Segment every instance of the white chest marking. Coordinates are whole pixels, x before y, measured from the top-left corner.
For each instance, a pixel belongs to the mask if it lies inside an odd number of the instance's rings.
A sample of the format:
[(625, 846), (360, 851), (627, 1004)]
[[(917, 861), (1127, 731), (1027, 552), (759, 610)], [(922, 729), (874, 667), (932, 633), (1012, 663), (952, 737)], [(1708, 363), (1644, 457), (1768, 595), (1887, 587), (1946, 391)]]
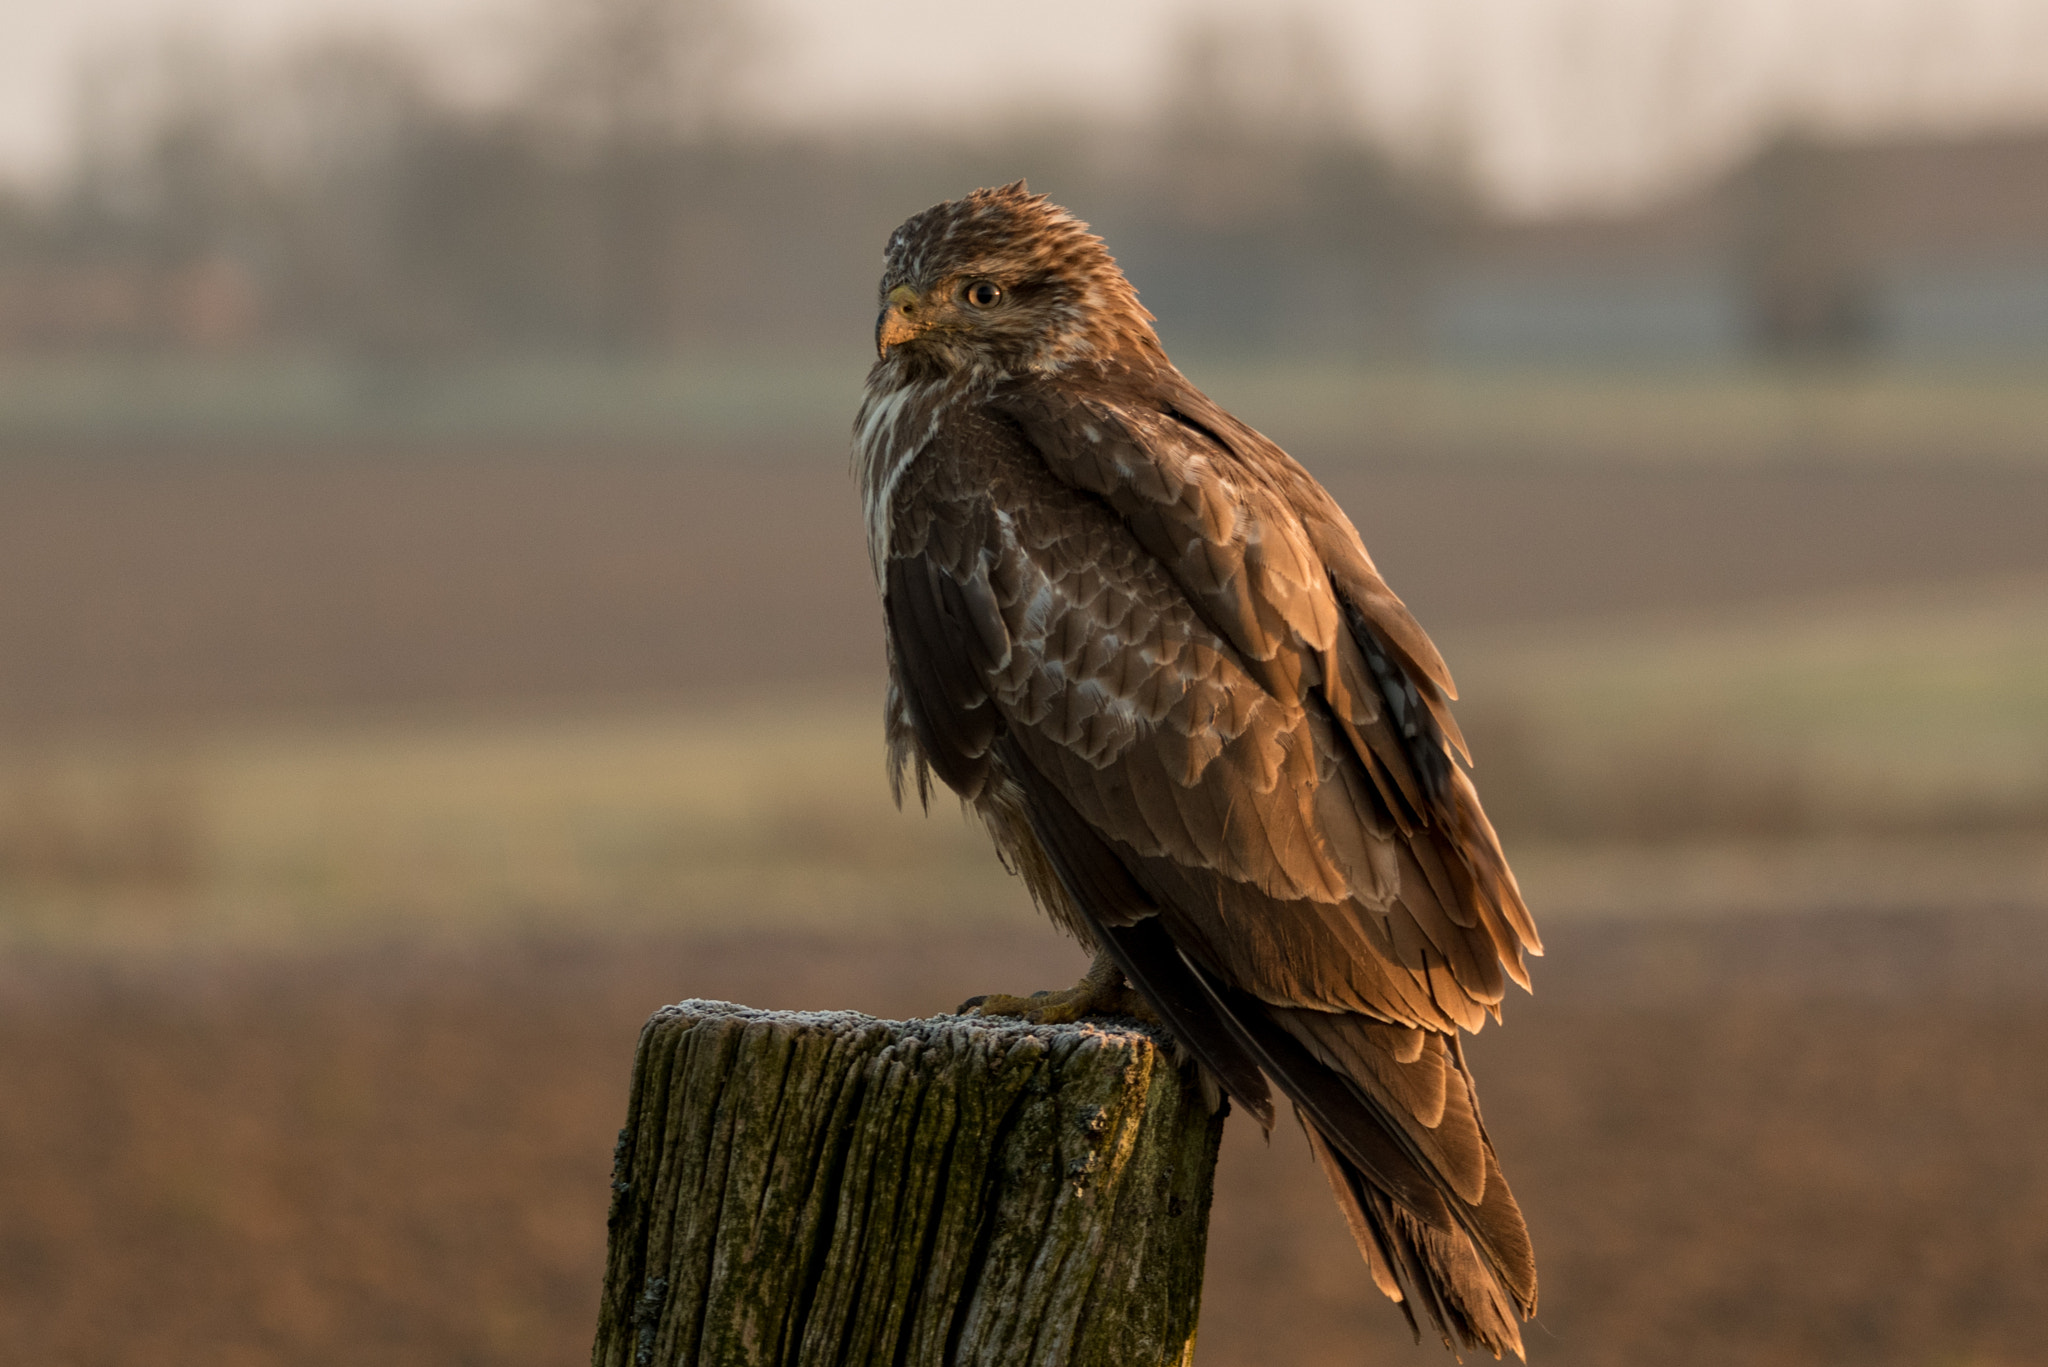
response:
[(870, 394), (863, 406), (856, 429), (856, 460), (865, 506), (871, 564), (879, 582), (889, 543), (891, 507), (897, 485), (935, 432), (939, 415), (935, 405), (922, 432), (911, 434), (901, 431), (906, 414), (915, 411), (931, 394), (931, 385), (913, 383), (876, 394)]

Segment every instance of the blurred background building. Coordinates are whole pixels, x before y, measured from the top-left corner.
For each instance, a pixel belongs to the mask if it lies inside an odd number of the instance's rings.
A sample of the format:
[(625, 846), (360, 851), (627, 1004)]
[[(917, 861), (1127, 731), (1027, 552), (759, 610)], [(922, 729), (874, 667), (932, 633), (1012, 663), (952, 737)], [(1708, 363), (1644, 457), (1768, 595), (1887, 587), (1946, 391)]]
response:
[[(2032, 1363), (2048, 1289), (2048, 1171), (2031, 1152), (2048, 1100), (2048, 136), (2048, 4), (2038, 0), (1048, 0), (1027, 9), (900, 0), (77, 0), (0, 6), (0, 1335), (35, 1362), (544, 1362), (581, 1352), (594, 1317), (609, 1148), (638, 1021), (682, 995), (929, 1014), (977, 992), (1050, 986), (1079, 963), (950, 808), (897, 815), (881, 778), (879, 614), (846, 461), (887, 231), (930, 202), (1022, 176), (1096, 225), (1133, 278), (1182, 369), (1328, 484), (1457, 671), (1483, 793), (1554, 952), (1473, 1050), (1495, 1133), (1544, 1257), (1543, 1363)], [(1267, 1149), (1232, 1130), (1201, 1362), (1322, 1362), (1407, 1353), (1291, 1134)]]

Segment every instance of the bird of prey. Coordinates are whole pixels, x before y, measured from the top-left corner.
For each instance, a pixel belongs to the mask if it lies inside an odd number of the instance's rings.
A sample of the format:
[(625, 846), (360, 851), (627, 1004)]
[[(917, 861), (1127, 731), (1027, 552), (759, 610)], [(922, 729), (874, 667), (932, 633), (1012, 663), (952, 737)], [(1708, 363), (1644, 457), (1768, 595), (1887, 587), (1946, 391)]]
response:
[(1018, 182), (928, 208), (889, 238), (872, 366), (853, 437), (873, 563), (883, 593), (889, 670), (885, 731), (898, 804), (908, 779), (928, 802), (933, 774), (978, 814), (1043, 911), (1097, 954), (1083, 982), (1070, 992), (979, 999), (981, 1011), (1051, 1021), (1145, 1009), (1235, 1102), (1271, 1129), (1275, 1088), (1293, 1105), (1376, 1283), (1417, 1328), (1417, 1306), (1450, 1345), (1522, 1353), (1518, 1321), (1533, 1313), (1537, 1291), (1529, 1236), (1484, 1127), (1459, 1037), (1498, 1012), (1509, 979), (1528, 987), (1523, 952), (1542, 952), (1535, 927), (1463, 766), (1450, 675), (1432, 643), (1375, 569), (1350, 521), (1318, 483), (1279, 447), (1214, 404), (1170, 363), (1135, 291), (1088, 226)]

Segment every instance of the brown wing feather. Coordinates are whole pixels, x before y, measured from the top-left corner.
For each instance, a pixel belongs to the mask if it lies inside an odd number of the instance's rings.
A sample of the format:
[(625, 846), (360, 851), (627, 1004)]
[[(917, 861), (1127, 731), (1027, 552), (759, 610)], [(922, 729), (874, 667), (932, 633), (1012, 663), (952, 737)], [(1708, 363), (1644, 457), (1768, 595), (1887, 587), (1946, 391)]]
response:
[[(1169, 369), (1150, 395), (1094, 393), (1072, 386), (1036, 383), (1000, 393), (993, 408), (1018, 426), (1057, 480), (1102, 499), (1173, 580), (1205, 623), (1236, 650), (1248, 674), (1273, 697), (1307, 703), (1310, 685), (1330, 709), (1397, 825), (1431, 850), (1419, 861), (1442, 884), (1438, 900), (1469, 911), (1473, 955), (1505, 959), (1508, 974), (1527, 985), (1522, 953), (1541, 953), (1540, 940), (1475, 794), (1450, 757), (1464, 746), (1449, 718), (1450, 674), (1428, 637), (1378, 575), (1348, 519), (1316, 482), (1277, 446), (1230, 417)], [(1487, 983), (1472, 982), (1487, 1005), (1499, 1002)], [(1450, 864), (1465, 865), (1467, 877), (1451, 880)]]

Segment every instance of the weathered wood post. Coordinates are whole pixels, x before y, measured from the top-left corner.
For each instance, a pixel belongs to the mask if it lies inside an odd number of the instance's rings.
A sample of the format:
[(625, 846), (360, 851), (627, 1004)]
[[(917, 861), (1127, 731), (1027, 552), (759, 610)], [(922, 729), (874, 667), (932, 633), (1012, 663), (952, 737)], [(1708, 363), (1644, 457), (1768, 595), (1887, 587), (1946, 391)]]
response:
[(593, 1360), (596, 1367), (915, 1366), (1162, 1367), (1192, 1360), (1212, 1181), (1222, 1122), (1161, 1042), (1139, 1027), (1117, 1023), (1047, 1027), (961, 1016), (892, 1023), (853, 1013), (775, 1013), (697, 1000), (661, 1010), (641, 1032), (627, 1120), (615, 1158), (609, 1256)]

